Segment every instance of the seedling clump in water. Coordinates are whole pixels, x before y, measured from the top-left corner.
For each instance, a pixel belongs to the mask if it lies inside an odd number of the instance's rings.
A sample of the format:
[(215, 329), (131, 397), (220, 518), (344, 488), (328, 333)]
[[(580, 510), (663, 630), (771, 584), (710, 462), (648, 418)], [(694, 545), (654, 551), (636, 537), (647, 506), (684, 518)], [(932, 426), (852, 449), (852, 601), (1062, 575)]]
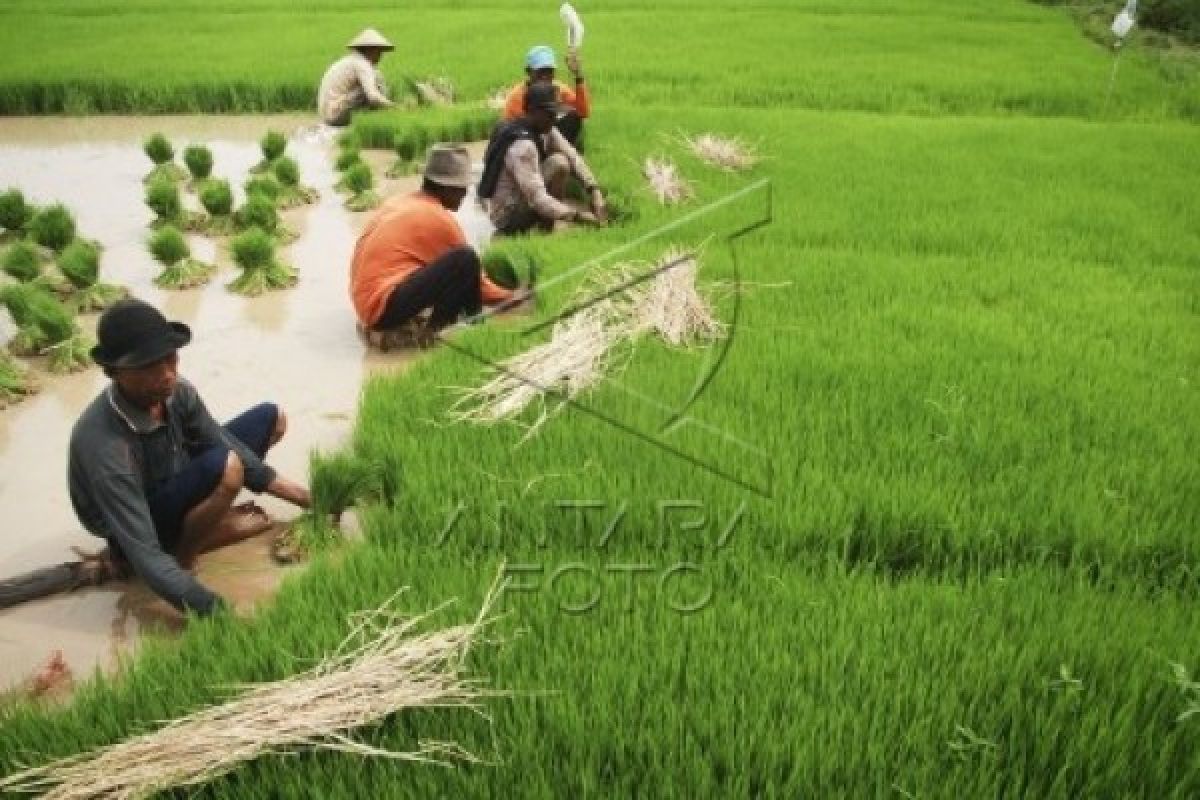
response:
[(58, 261), (59, 269), (75, 290), (70, 301), (77, 312), (97, 311), (105, 309), (128, 294), (124, 288), (105, 283), (99, 282), (99, 251), (97, 247), (87, 242), (76, 240), (64, 250)]
[(146, 139), (143, 145), (144, 152), (155, 165), (145, 177), (144, 182), (149, 183), (160, 181), (166, 181), (175, 182), (181, 180), (187, 176), (187, 172), (173, 162), (174, 150), (168, 139), (162, 133), (155, 133)]
[(232, 252), (235, 261), (242, 271), (241, 275), (227, 286), (231, 291), (256, 297), (265, 290), (289, 288), (297, 283), (297, 275), (294, 269), (277, 261), (275, 254), (275, 242), (269, 233), (257, 227), (253, 227), (239, 235), (232, 241)]
[(185, 289), (203, 285), (209, 281), (215, 272), (215, 266), (192, 259), (190, 248), (182, 233), (177, 228), (168, 225), (161, 228), (152, 235), (148, 242), (148, 249), (156, 260), (165, 268), (154, 280), (156, 285), (165, 289)]
[(0, 228), (7, 232), (21, 233), (32, 218), (34, 211), (26, 202), (23, 193), (18, 189), (14, 188), (0, 193)]
[(346, 171), (343, 177), (343, 182), (346, 189), (351, 192), (351, 196), (345, 202), (345, 207), (349, 210), (358, 212), (368, 210), (377, 206), (379, 202), (378, 196), (373, 190), (374, 182), (370, 167), (364, 163), (359, 163)]
[(255, 195), (261, 196), (269, 200), (273, 205), (278, 206), (282, 188), (277, 180), (270, 174), (248, 178), (243, 187), (248, 198)]
[(84, 368), (90, 363), (90, 343), (81, 335), (69, 310), (46, 290), (31, 284), (12, 284), (0, 289), (0, 302), (7, 308), (18, 330), (9, 347), (18, 355), (49, 355), (50, 370), (57, 372), (69, 372)]
[(155, 227), (170, 225), (186, 230), (203, 228), (203, 221), (198, 214), (184, 211), (177, 186), (172, 182), (160, 180), (147, 185), (145, 196), (145, 203), (157, 217), (151, 224)]
[(19, 402), (26, 397), (36, 392), (38, 388), (35, 378), (7, 353), (0, 350), (0, 409)]
[(228, 235), (234, 233), (235, 225), (232, 215), (233, 201), (232, 189), (227, 181), (217, 179), (207, 181), (200, 187), (199, 198), (202, 206), (209, 216), (204, 223), (204, 230), (211, 236)]
[(183, 158), (192, 178), (192, 186), (200, 185), (210, 177), (213, 165), (213, 158), (210, 149), (203, 145), (190, 145), (184, 150)]
[(69, 211), (59, 203), (36, 212), (29, 224), (29, 232), (36, 243), (60, 253), (75, 237), (76, 233), (75, 220)]
[(279, 192), (275, 202), (278, 206), (284, 209), (314, 203), (318, 196), (315, 189), (302, 186), (298, 164), (293, 158), (282, 156), (274, 162), (272, 171), (279, 187)]
[(259, 143), (263, 154), (263, 160), (253, 167), (251, 171), (257, 173), (266, 172), (270, 170), (276, 160), (283, 156), (287, 145), (287, 139), (285, 135), (277, 131), (268, 131)]
[(235, 223), (239, 230), (259, 229), (269, 234), (281, 242), (291, 241), (295, 238), (295, 234), (281, 225), (278, 212), (274, 203), (267, 195), (256, 192), (247, 194), (247, 200), (234, 216)]
[(17, 281), (25, 283), (32, 282), (41, 276), (42, 268), (38, 250), (35, 246), (27, 242), (19, 241), (5, 251), (2, 262), (3, 271)]

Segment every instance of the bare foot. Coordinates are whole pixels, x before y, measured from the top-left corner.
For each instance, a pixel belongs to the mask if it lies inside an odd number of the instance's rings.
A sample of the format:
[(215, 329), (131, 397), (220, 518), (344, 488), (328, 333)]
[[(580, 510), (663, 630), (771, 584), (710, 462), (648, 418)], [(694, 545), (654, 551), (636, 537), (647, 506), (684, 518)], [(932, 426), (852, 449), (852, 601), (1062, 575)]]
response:
[(69, 667), (66, 663), (61, 650), (56, 650), (43, 666), (36, 673), (30, 681), (30, 694), (35, 697), (41, 697), (51, 693), (70, 689), (73, 684), (73, 676)]
[(194, 569), (197, 558), (204, 553), (254, 537), (270, 529), (274, 523), (262, 508), (253, 507), (257, 510), (247, 511), (243, 508), (247, 503), (229, 510), (206, 538), (204, 544), (197, 549), (181, 550), (176, 555), (181, 567), (189, 571)]

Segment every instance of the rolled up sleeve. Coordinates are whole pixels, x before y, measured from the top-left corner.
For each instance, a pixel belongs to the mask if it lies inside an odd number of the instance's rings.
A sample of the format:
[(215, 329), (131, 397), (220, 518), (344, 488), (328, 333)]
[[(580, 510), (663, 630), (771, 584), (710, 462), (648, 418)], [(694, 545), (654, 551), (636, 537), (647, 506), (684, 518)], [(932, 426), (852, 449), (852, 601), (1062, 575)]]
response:
[(120, 474), (103, 477), (94, 487), (94, 501), (106, 531), (116, 542), (134, 570), (151, 589), (178, 609), (208, 616), (224, 605), (220, 597), (205, 587), (178, 564), (175, 558), (162, 550), (140, 484), (133, 474)]
[(547, 150), (551, 153), (560, 153), (566, 157), (572, 172), (586, 188), (596, 186), (596, 180), (585, 160), (563, 135), (556, 129), (552, 129), (547, 137)]
[(381, 90), (385, 86), (382, 76), (365, 59), (355, 61), (355, 72), (360, 86), (369, 104), (373, 107), (387, 106), (390, 102)]

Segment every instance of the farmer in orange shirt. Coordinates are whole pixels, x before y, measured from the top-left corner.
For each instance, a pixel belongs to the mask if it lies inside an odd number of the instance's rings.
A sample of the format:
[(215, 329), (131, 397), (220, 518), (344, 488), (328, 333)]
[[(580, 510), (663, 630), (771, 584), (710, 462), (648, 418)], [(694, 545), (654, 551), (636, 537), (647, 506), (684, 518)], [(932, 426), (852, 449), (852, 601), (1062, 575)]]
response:
[(556, 61), (554, 50), (547, 45), (537, 45), (528, 52), (525, 64), (526, 80), (512, 88), (507, 97), (503, 117), (504, 121), (516, 120), (525, 113), (525, 93), (528, 87), (535, 83), (547, 83), (557, 86), (559, 100), (565, 109), (556, 119), (555, 126), (575, 149), (582, 152), (581, 139), (583, 121), (590, 116), (590, 95), (584, 79), (577, 50), (568, 50), (567, 66), (574, 78), (574, 91), (563, 83), (555, 81)]
[(394, 331), (415, 319), (422, 310), (431, 309), (430, 317), (418, 336), (418, 342), (428, 343), (437, 331), (457, 321), (461, 315), (472, 316), (479, 314), (482, 304), (519, 303), (527, 292), (516, 292), (497, 286), (483, 274), (479, 257), (469, 245), (452, 212), (460, 207), (471, 179), (469, 155), (463, 146), (433, 145), (428, 156), (421, 190), (389, 199), (378, 210), (359, 236), (352, 259), (350, 289), (361, 330), (380, 332)]

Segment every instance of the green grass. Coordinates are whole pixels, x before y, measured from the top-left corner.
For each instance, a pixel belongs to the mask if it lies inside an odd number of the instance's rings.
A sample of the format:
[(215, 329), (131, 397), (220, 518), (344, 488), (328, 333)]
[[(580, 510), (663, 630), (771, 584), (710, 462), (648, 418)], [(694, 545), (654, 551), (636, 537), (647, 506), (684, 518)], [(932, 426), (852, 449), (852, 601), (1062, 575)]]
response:
[[(1101, 114), (1110, 56), (1081, 36), (1069, 16), (1022, 2), (929, 0), (903, 7), (882, 1), (806, 1), (739, 4), (737, 45), (731, 46), (727, 8), (678, 2), (656, 3), (652, 14), (634, 2), (586, 10), (588, 41), (585, 64), (600, 109), (647, 102), (677, 105), (851, 109), (921, 114), (996, 113), (1094, 117)], [(438, 74), (451, 78), (465, 102), (480, 102), (489, 91), (519, 79), (524, 52), (537, 41), (561, 43), (562, 28), (552, 10), (539, 14), (516, 0), (468, 6), (449, 0), (404, 7), (364, 8), (312, 2), (299, 5), (273, 0), (239, 3), (128, 3), (58, 2), (49, 14), (44, 5), (22, 0), (0, 10), (0, 49), (29, 55), (0, 64), (0, 111), (7, 113), (146, 111), (259, 111), (314, 107), (318, 77), (358, 30), (368, 24), (399, 38), (420, 32), (421, 48), (403, 48), (381, 64), (390, 86), (402, 92), (409, 77)], [(1161, 81), (1151, 58), (1128, 57), (1108, 115), (1144, 118), (1200, 118), (1200, 84), (1194, 73), (1171, 83)], [(184, 34), (194, 51), (211, 57), (179, 58), (178, 37)]]
[[(519, 694), (487, 704), (493, 722), (445, 710), (402, 715), (360, 734), (373, 745), (408, 748), (419, 738), (457, 740), (491, 762), (448, 770), (327, 754), (264, 758), (199, 791), (209, 797), (441, 797), (659, 796), (1194, 797), (1200, 790), (1194, 695), (1175, 670), (1197, 671), (1200, 402), (1200, 246), (1195, 84), (1170, 80), (1129, 50), (1109, 110), (1099, 114), (1111, 61), (1061, 13), (1026, 2), (863, 1), (743, 4), (733, 37), (728, 6), (616, 3), (588, 14), (587, 68), (598, 94), (587, 157), (627, 214), (621, 226), (506, 242), (500, 251), (540, 266), (536, 316), (475, 326), (401, 374), (368, 382), (350, 448), (322, 459), (324, 497), (351, 494), (348, 464), (372, 464), (387, 502), (359, 509), (367, 537), (288, 581), (274, 604), (251, 618), (194, 622), (178, 640), (152, 642), (124, 676), (88, 683), (62, 712), (15, 705), (0, 720), (2, 769), (119, 740), (223, 697), (223, 685), (281, 678), (318, 659), (344, 635), (346, 616), (411, 585), (403, 605), (417, 611), (460, 597), (446, 624), (470, 618), (502, 560), (519, 585), (504, 596), (506, 645), (475, 649), (471, 667), (490, 684)], [(653, 262), (670, 244), (703, 245), (701, 276), (734, 334), (727, 356), (680, 426), (665, 428), (717, 352), (639, 342), (612, 379), (551, 419), (529, 442), (518, 425), (454, 425), (445, 414), (460, 388), (487, 377), (479, 358), (504, 358), (544, 338), (521, 331), (563, 308), (604, 266), (564, 280), (571, 267), (625, 245), (627, 258)], [(313, 3), (286, 17), (261, 4), (241, 5), (219, 49), (214, 31), (233, 6), (132, 3), (120, 17), (90, 5), (90, 25), (134, 31), (181, 19), (200, 50), (224, 53), (202, 75), (187, 61), (133, 78), (119, 61), (103, 63), (131, 98), (153, 80), (165, 97), (192, 103), (194, 87), (257, 78), (251, 104), (293, 85), (308, 92), (328, 55), (361, 24), (421, 33), (422, 46), (384, 61), (388, 74), (448, 74), (467, 99), (503, 83), (528, 42), (560, 39), (556, 25), (508, 2), (332, 13)], [(436, 140), (475, 138), (495, 117), (466, 107), (358, 114), (350, 138), (413, 160)], [(743, 137), (766, 158), (752, 172), (730, 176), (700, 164), (679, 139), (705, 130)], [(639, 163), (648, 153), (672, 157), (698, 193), (682, 210), (662, 210), (642, 186)], [(723, 237), (762, 216), (763, 191), (638, 245), (639, 236), (769, 177), (773, 221), (729, 248)], [(253, 71), (245, 48), (257, 28), (290, 46)], [(46, 74), (65, 83), (79, 78), (74, 51), (56, 54)], [(514, 45), (454, 55), (486, 35)], [(671, 610), (712, 589), (712, 599), (694, 614)], [(67, 36), (84, 6), (57, 6)], [(0, 99), (13, 74), (24, 64), (0, 66)], [(646, 435), (625, 435), (597, 413)]]

